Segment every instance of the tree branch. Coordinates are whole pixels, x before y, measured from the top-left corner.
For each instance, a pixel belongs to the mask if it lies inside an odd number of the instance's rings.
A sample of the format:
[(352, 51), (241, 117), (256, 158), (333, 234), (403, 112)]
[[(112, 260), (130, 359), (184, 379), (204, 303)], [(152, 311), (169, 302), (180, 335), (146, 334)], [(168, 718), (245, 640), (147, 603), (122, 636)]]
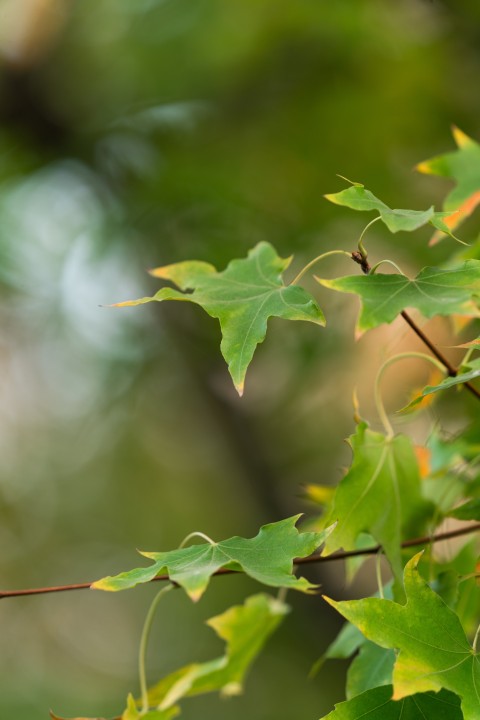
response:
[[(407, 540), (401, 543), (401, 548), (406, 548), (426, 545), (473, 533), (480, 530), (480, 522), (475, 524), (430, 536), (424, 536)], [(370, 548), (348, 551), (337, 552), (328, 556), (314, 555), (304, 558), (294, 559), (294, 565), (299, 565), (326, 562), (360, 556), (374, 555), (383, 549), (379, 544)], [(0, 591), (0, 598), (29, 596), (79, 590), (89, 589), (93, 583), (85, 583), (7, 591)], [(220, 569), (212, 575), (216, 576), (223, 575), (238, 574), (239, 571), (227, 569)], [(150, 582), (171, 580), (167, 574), (154, 577)]]
[[(457, 377), (458, 371), (438, 348), (432, 343), (428, 337), (404, 309), (400, 314), (410, 327), (432, 353), (445, 367), (450, 377)], [(371, 269), (366, 257), (362, 256), (360, 252), (354, 251), (351, 256), (353, 261), (359, 264), (364, 274), (368, 274)], [(480, 400), (480, 392), (469, 382), (462, 383), (476, 398)]]

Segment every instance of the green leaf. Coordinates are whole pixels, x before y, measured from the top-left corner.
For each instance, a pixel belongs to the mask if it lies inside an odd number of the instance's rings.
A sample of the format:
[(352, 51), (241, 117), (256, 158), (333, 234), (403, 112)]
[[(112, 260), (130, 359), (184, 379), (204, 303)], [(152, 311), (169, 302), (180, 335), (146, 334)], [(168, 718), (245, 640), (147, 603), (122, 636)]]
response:
[(170, 288), (163, 288), (153, 296), (115, 304), (115, 307), (132, 306), (153, 301), (176, 300), (191, 302), (200, 305), (210, 316), (219, 319), (222, 333), (221, 351), (239, 395), (243, 393), (245, 375), (257, 345), (263, 341), (266, 335), (268, 318), (275, 316), (291, 320), (304, 320), (325, 326), (325, 318), (313, 297), (304, 289), (296, 285), (285, 286), (281, 275), (288, 267), (292, 258), (281, 259), (270, 244), (262, 241), (248, 253), (248, 258), (232, 260), (224, 271), (219, 272), (210, 264), (197, 261), (182, 262), (153, 270), (152, 275), (174, 282), (183, 292)]
[(353, 464), (338, 486), (327, 522), (338, 521), (325, 542), (324, 555), (342, 547), (346, 550), (355, 550), (355, 540), (361, 532), (368, 532), (382, 546), (397, 578), (401, 578), (402, 567), (400, 543), (415, 530), (418, 534), (418, 522), (429, 515), (433, 507), (421, 497), (418, 462), (410, 439), (402, 435), (389, 438), (379, 433), (369, 430), (367, 424), (363, 421), (358, 424), (355, 434), (348, 439), (353, 452)]
[(453, 517), (462, 520), (473, 520), (480, 521), (480, 499), (476, 498), (463, 504), (447, 513), (448, 517)]
[[(465, 219), (470, 216), (480, 202), (480, 145), (460, 130), (454, 126), (453, 135), (458, 147), (456, 151), (434, 157), (419, 164), (417, 168), (420, 172), (437, 175), (453, 179), (456, 186), (447, 196), (444, 202), (444, 208), (450, 215), (444, 220), (450, 229), (454, 229)], [(434, 235), (434, 240), (439, 238)]]
[(377, 210), (382, 221), (393, 234), (399, 231), (413, 231), (429, 223), (446, 234), (451, 235), (451, 231), (443, 221), (443, 217), (450, 213), (444, 212), (435, 212), (433, 206), (424, 211), (401, 209), (392, 209), (380, 200), (362, 185), (356, 182), (352, 186), (338, 193), (323, 196), (333, 203), (342, 206), (361, 211)]
[(479, 377), (480, 377), (480, 358), (469, 363), (469, 369), (459, 373), (453, 377), (448, 377), (437, 385), (424, 387), (419, 395), (412, 400), (409, 404), (400, 410), (400, 412), (406, 412), (412, 409), (422, 402), (423, 399), (429, 395), (472, 381)]
[[(459, 553), (445, 564), (433, 566), (438, 571), (438, 575), (432, 587), (435, 591), (441, 593), (442, 598), (458, 616), (467, 636), (473, 637), (479, 625), (478, 610), (480, 606), (480, 587), (476, 575), (478, 571), (478, 544), (475, 537), (465, 544)], [(450, 575), (451, 588), (446, 587), (449, 580)], [(445, 596), (445, 589), (448, 594)]]
[(246, 673), (269, 637), (283, 620), (289, 609), (284, 603), (265, 594), (258, 594), (247, 599), (243, 605), (233, 607), (222, 614), (210, 619), (207, 624), (214, 629), (218, 636), (226, 642), (226, 650), (224, 655), (212, 661), (186, 666), (169, 675), (148, 691), (149, 703), (163, 711), (175, 705), (181, 698), (219, 690), (223, 696), (231, 696), (241, 693)]
[(345, 702), (336, 705), (334, 710), (321, 720), (462, 720), (459, 699), (452, 693), (443, 690), (437, 694), (433, 692), (416, 694), (398, 701), (392, 700), (392, 686), (386, 686), (373, 689)]
[(438, 691), (444, 688), (460, 696), (464, 720), (478, 720), (480, 701), (480, 658), (469, 643), (458, 617), (425, 582), (418, 572), (417, 567), (422, 553), (419, 553), (406, 564), (404, 579), (407, 605), (400, 605), (392, 601), (372, 598), (355, 601), (335, 602), (326, 598), (340, 613), (359, 628), (368, 639), (386, 648), (394, 648), (399, 652), (395, 663), (393, 677), (394, 690), (393, 699), (397, 700), (418, 692)]
[(477, 300), (480, 293), (480, 260), (469, 260), (459, 267), (445, 270), (427, 267), (422, 270), (416, 278), (412, 280), (401, 274), (386, 274), (378, 273), (360, 276), (347, 276), (334, 279), (324, 279), (316, 278), (318, 282), (326, 287), (343, 292), (360, 295), (362, 306), (356, 329), (360, 333), (384, 323), (391, 323), (400, 312), (407, 308), (417, 308), (427, 319), (437, 315), (448, 315), (455, 313), (478, 316)]
[(365, 641), (361, 646), (359, 652), (353, 660), (348, 670), (347, 677), (346, 694), (347, 700), (361, 694), (366, 691), (382, 685), (391, 685), (393, 668), (395, 659), (395, 655), (393, 650), (383, 648), (370, 641)]
[(92, 584), (92, 588), (110, 591), (129, 589), (140, 583), (148, 582), (158, 575), (168, 573), (170, 580), (183, 587), (194, 602), (199, 599), (207, 588), (211, 576), (222, 567), (244, 572), (261, 583), (269, 586), (290, 588), (304, 592), (313, 592), (317, 587), (304, 578), (297, 578), (292, 573), (294, 557), (307, 557), (324, 542), (330, 531), (312, 532), (299, 533), (295, 526), (300, 514), (285, 520), (263, 526), (255, 538), (249, 539), (234, 537), (214, 544), (204, 543), (166, 552), (145, 552), (141, 554), (153, 560), (155, 564), (146, 568), (137, 568), (112, 577), (106, 577)]

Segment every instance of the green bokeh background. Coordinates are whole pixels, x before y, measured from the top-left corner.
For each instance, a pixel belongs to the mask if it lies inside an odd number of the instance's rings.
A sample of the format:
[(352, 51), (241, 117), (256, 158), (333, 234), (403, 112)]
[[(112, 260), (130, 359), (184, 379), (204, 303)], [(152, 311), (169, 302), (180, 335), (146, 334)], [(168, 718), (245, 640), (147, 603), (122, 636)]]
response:
[[(248, 375), (244, 399), (236, 396), (218, 351), (218, 323), (185, 304), (115, 310), (99, 306), (151, 293), (159, 286), (144, 269), (191, 258), (213, 262), (220, 268), (261, 240), (271, 241), (282, 255), (295, 254), (294, 270), (321, 252), (340, 247), (352, 251), (367, 218), (329, 205), (322, 196), (345, 186), (336, 173), (364, 183), (392, 207), (437, 208), (450, 184), (412, 172), (416, 162), (452, 148), (451, 123), (480, 138), (480, 6), (477, 0), (336, 0), (81, 0), (0, 0), (0, 366), (0, 579), (2, 589), (87, 581), (125, 569), (137, 562), (134, 549), (172, 549), (193, 529), (217, 538), (255, 534), (260, 525), (309, 508), (300, 496), (302, 483), (337, 481), (350, 454), (342, 441), (352, 430), (351, 394), (356, 385), (368, 410), (371, 396), (371, 345), (353, 342), (355, 302), (310, 285), (327, 313), (329, 328), (274, 321)], [(31, 720), (47, 719), (49, 706), (62, 716), (110, 716), (121, 713), (127, 691), (137, 692), (136, 657), (139, 634), (153, 588), (115, 595), (85, 592), (1, 601), (0, 717)], [(338, 621), (318, 597), (289, 597), (295, 610), (256, 664), (243, 697), (225, 703), (212, 696), (185, 702), (183, 718), (317, 719), (342, 698), (344, 666), (329, 664), (315, 680), (306, 680), (309, 669), (338, 629)], [(186, 662), (210, 659), (221, 653), (221, 645), (202, 621), (259, 588), (246, 579), (231, 578), (215, 582), (198, 607), (176, 592), (164, 599), (149, 653), (151, 681)], [(408, 269), (441, 262), (453, 248), (448, 241), (428, 249), (428, 230), (393, 237), (376, 225), (369, 235), (372, 258), (391, 257)], [(344, 593), (344, 579), (331, 570), (312, 574), (332, 595)], [(321, 268), (325, 274), (353, 271), (344, 258)]]

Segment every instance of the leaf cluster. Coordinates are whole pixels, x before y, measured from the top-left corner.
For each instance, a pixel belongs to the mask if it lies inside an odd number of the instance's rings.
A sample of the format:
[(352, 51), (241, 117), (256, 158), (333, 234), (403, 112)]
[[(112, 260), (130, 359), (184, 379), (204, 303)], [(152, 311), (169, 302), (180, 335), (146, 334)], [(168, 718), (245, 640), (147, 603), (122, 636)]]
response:
[[(469, 522), (480, 520), (480, 424), (478, 420), (455, 437), (448, 437), (436, 428), (420, 448), (408, 435), (395, 433), (385, 413), (377, 381), (376, 403), (385, 431), (374, 430), (357, 414), (355, 430), (349, 440), (352, 462), (333, 492), (310, 484), (306, 494), (316, 508), (313, 531), (301, 532), (296, 527), (300, 515), (263, 526), (254, 538), (233, 537), (219, 542), (207, 541), (174, 550), (141, 553), (152, 562), (94, 582), (95, 590), (120, 591), (163, 578), (183, 589), (194, 602), (201, 598), (215, 574), (242, 571), (266, 587), (281, 589), (279, 598), (258, 594), (208, 622), (226, 644), (225, 653), (217, 659), (180, 668), (143, 693), (139, 701), (131, 693), (121, 720), (167, 720), (180, 712), (179, 702), (186, 697), (214, 690), (229, 696), (240, 692), (250, 664), (288, 611), (282, 596), (290, 589), (312, 594), (317, 587), (294, 573), (294, 562), (322, 548), (318, 561), (340, 550), (355, 554), (360, 547), (380, 545), (392, 582), (384, 582), (377, 564), (378, 596), (350, 601), (325, 600), (349, 622), (321, 660), (354, 656), (347, 678), (347, 697), (324, 720), (462, 720), (477, 720), (480, 712), (480, 657), (477, 651), (479, 594), (476, 541), (470, 538), (445, 561), (432, 544), (422, 553), (409, 546), (411, 538), (433, 537), (447, 518)], [(153, 296), (117, 303), (118, 307), (171, 300), (195, 303), (220, 322), (222, 352), (237, 391), (242, 395), (246, 373), (258, 345), (264, 341), (269, 317), (305, 321), (324, 327), (326, 318), (315, 297), (297, 284), (306, 271), (322, 260), (322, 255), (310, 262), (290, 284), (283, 277), (292, 259), (282, 259), (270, 244), (262, 241), (245, 258), (232, 260), (222, 272), (206, 262), (185, 261), (152, 270), (151, 275), (175, 284), (162, 288)], [(381, 260), (371, 268), (362, 233), (356, 250), (333, 250), (349, 257), (357, 264), (357, 274), (317, 280), (326, 289), (356, 295), (361, 305), (356, 334), (364, 333), (413, 309), (424, 318), (461, 316), (464, 327), (471, 328), (480, 314), (480, 263), (472, 249), (457, 251), (446, 266), (421, 268), (414, 279), (403, 274), (392, 260)], [(420, 170), (452, 177), (458, 182), (441, 210), (394, 210), (359, 183), (325, 198), (340, 206), (359, 211), (373, 211), (389, 232), (412, 232), (429, 223), (435, 228), (434, 239), (448, 235), (475, 206), (480, 193), (479, 145), (455, 128), (458, 151), (422, 164)], [(455, 343), (466, 351), (458, 369), (426, 338), (433, 357), (422, 355), (444, 370), (445, 379), (422, 389), (406, 408), (412, 412), (422, 409), (426, 400), (464, 387), (479, 400), (478, 380), (480, 376), (479, 339)], [(395, 272), (378, 272), (383, 262), (394, 266)], [(423, 341), (426, 337), (414, 321), (408, 320)]]

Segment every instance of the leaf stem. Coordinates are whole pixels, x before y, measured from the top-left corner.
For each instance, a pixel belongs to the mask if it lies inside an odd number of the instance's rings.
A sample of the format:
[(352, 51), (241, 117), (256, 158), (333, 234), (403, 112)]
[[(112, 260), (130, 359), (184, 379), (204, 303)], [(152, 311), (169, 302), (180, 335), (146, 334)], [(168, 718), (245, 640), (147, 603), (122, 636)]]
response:
[(365, 261), (367, 258), (367, 252), (363, 244), (363, 239), (368, 229), (375, 223), (382, 219), (380, 215), (376, 217), (366, 225), (361, 234), (358, 241), (358, 250)]
[(307, 264), (298, 274), (291, 282), (290, 285), (296, 285), (299, 281), (315, 264), (323, 259), (333, 255), (339, 255), (337, 254), (346, 255), (351, 260), (351, 254), (346, 251), (342, 250), (331, 250), (320, 255), (316, 257)]
[(375, 264), (370, 270), (369, 273), (370, 275), (374, 274), (379, 267), (383, 264), (387, 263), (394, 267), (401, 275), (405, 275), (396, 263), (389, 259), (384, 259)]
[(149, 710), (148, 689), (146, 675), (146, 655), (147, 647), (152, 625), (156, 610), (160, 601), (164, 595), (174, 588), (174, 584), (169, 584), (160, 590), (155, 597), (151, 604), (146, 617), (143, 628), (140, 642), (138, 668), (142, 703), (142, 712), (145, 713)]
[(376, 576), (378, 588), (379, 596), (382, 599), (384, 599), (383, 581), (381, 571), (381, 560), (382, 554), (380, 550), (376, 556)]
[(476, 632), (476, 633), (474, 637), (473, 644), (473, 649), (476, 654), (476, 647), (478, 638), (480, 634), (480, 623), (479, 625)]
[(393, 428), (386, 413), (380, 389), (380, 383), (387, 368), (399, 360), (410, 358), (419, 358), (424, 359), (431, 363), (443, 373), (445, 369), (440, 361), (424, 353), (414, 352), (406, 352), (394, 356), (385, 361), (378, 371), (375, 382), (374, 395), (376, 408), (379, 416), (385, 429), (388, 438), (392, 438), (394, 434)]
[(203, 539), (211, 545), (214, 546), (216, 545), (215, 541), (207, 535), (202, 532), (198, 531), (194, 531), (186, 536), (179, 546), (179, 549), (184, 548), (189, 541), (191, 539), (195, 537), (199, 537)]

